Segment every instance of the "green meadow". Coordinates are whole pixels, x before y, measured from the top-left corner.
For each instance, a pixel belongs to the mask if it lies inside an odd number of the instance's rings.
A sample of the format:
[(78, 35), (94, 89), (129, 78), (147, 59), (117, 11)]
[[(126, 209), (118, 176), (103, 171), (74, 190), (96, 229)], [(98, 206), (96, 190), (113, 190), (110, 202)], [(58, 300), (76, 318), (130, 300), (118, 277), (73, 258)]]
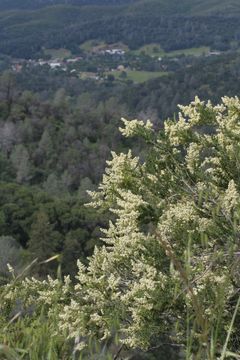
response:
[(57, 59), (55, 58), (62, 59), (63, 59), (71, 56), (71, 51), (68, 51), (70, 50), (63, 48), (59, 48), (61, 49), (44, 49), (44, 54), (47, 55), (51, 56), (52, 59)]
[(114, 75), (115, 78), (121, 80), (131, 80), (136, 83), (142, 83), (155, 78), (164, 76), (168, 75), (168, 72), (157, 72), (143, 71), (131, 70), (127, 70), (125, 71), (127, 75), (126, 78), (124, 78), (120, 75), (123, 73), (119, 71), (115, 71), (108, 73)]
[(163, 57), (165, 56), (170, 57), (174, 57), (183, 55), (188, 56), (200, 56), (206, 54), (210, 51), (210, 48), (206, 46), (189, 48), (190, 49), (182, 49), (169, 52), (165, 52), (161, 47), (159, 44), (150, 44), (143, 46), (136, 50), (132, 51), (135, 55), (139, 55), (144, 54), (155, 57)]

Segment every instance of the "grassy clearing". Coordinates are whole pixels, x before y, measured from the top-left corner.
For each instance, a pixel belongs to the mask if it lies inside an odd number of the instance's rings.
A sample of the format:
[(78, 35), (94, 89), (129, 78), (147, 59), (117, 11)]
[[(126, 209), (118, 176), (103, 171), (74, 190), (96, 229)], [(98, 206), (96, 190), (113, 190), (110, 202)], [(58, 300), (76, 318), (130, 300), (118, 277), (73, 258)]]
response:
[(190, 56), (188, 55), (195, 56), (200, 56), (204, 54), (206, 54), (210, 51), (210, 47), (200, 47), (196, 48), (182, 49), (169, 52), (165, 52), (161, 47), (159, 44), (148, 44), (132, 52), (137, 55), (144, 54), (151, 56), (158, 57), (162, 57), (166, 56), (169, 57), (173, 57), (183, 55)]
[(80, 50), (81, 48), (84, 52), (88, 52), (95, 51), (96, 49), (100, 49), (107, 45), (106, 44), (104, 41), (93, 40), (89, 40), (80, 45)]
[(83, 80), (90, 79), (96, 79), (96, 75), (97, 76), (95, 73), (89, 72), (80, 72), (79, 74), (79, 78)]
[(204, 55), (209, 53), (210, 49), (209, 47), (197, 47), (199, 48), (194, 48), (184, 49), (172, 51), (168, 53), (165, 53), (165, 56), (177, 56), (181, 55), (192, 56), (199, 56)]
[(109, 74), (114, 75), (115, 78), (121, 80), (131, 80), (136, 83), (142, 83), (155, 78), (165, 76), (169, 74), (166, 72), (155, 72), (143, 71), (127, 70), (126, 72), (127, 76), (125, 79), (121, 77), (121, 72), (119, 71), (114, 71), (109, 73)]
[(44, 49), (45, 56), (46, 55), (52, 56), (50, 57), (53, 59), (57, 59), (55, 58), (62, 59), (72, 56), (71, 55), (71, 51), (68, 50), (63, 48), (59, 48), (61, 49)]
[(163, 50), (159, 44), (147, 44), (149, 45), (145, 45), (136, 50), (133, 50), (132, 53), (136, 54), (134, 55), (139, 55), (144, 54), (156, 57), (160, 57), (165, 55), (165, 51)]
[(107, 44), (106, 42), (97, 40), (91, 40), (84, 42), (81, 46), (80, 44), (80, 49), (81, 49), (85, 52), (96, 52), (107, 49), (111, 48), (119, 48), (124, 50), (127, 51), (129, 50), (128, 46), (120, 42), (111, 44)]
[[(139, 55), (144, 54), (155, 57), (174, 57), (183, 55), (190, 56), (200, 56), (209, 52), (210, 48), (205, 46), (201, 47), (177, 50), (169, 52), (165, 52), (158, 43), (151, 43), (153, 44), (148, 44), (141, 47), (139, 49), (130, 51), (132, 54)], [(88, 52), (95, 52), (109, 48), (120, 48), (126, 51), (129, 51), (129, 48), (125, 44), (121, 43), (112, 44), (108, 44), (102, 41), (94, 40), (90, 40), (83, 43), (80, 47), (83, 51)]]

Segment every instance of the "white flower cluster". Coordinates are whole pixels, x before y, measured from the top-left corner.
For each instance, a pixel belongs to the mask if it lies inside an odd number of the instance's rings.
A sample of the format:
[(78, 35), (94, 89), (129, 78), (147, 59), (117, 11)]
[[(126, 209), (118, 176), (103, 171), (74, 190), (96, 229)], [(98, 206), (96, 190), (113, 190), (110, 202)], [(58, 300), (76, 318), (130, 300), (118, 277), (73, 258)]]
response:
[(150, 120), (146, 120), (148, 121), (145, 123), (142, 121), (136, 120), (138, 119), (130, 120), (131, 121), (124, 119), (126, 118), (123, 118), (121, 119), (124, 125), (124, 128), (119, 127), (120, 132), (126, 137), (130, 137), (137, 134), (139, 130), (146, 131), (148, 132), (153, 130), (152, 129), (153, 125)]
[(92, 199), (91, 207), (99, 207), (105, 203), (111, 204), (117, 196), (119, 190), (124, 187), (126, 183), (132, 182), (134, 183), (140, 179), (140, 175), (138, 169), (139, 157), (133, 157), (131, 150), (126, 154), (120, 153), (122, 154), (118, 155), (114, 152), (112, 152), (112, 160), (107, 161), (107, 167), (103, 176), (102, 182), (99, 187), (98, 192), (94, 192), (90, 191), (88, 192)]
[(240, 203), (240, 197), (235, 184), (234, 180), (231, 180), (229, 183), (222, 200), (222, 207), (227, 214), (230, 215), (232, 211), (236, 208), (237, 204), (239, 207)]
[(187, 154), (185, 158), (188, 170), (193, 174), (196, 170), (199, 164), (200, 158), (200, 154), (202, 149), (201, 145), (200, 147), (197, 143), (190, 143), (190, 144), (187, 150)]
[(181, 113), (180, 112), (178, 122), (171, 121), (167, 121), (164, 123), (165, 133), (169, 140), (171, 145), (175, 145), (175, 146), (179, 145), (184, 142), (184, 140), (186, 137), (188, 133), (191, 128), (191, 124), (183, 117)]

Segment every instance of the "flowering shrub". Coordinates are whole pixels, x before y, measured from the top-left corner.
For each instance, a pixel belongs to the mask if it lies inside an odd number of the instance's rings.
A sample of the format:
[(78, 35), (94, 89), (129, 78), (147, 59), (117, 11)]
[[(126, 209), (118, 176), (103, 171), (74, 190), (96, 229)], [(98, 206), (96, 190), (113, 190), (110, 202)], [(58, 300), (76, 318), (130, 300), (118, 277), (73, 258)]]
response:
[(209, 102), (205, 104), (197, 98), (188, 106), (181, 106), (178, 121), (165, 121), (163, 130), (155, 133), (150, 122), (123, 120), (124, 127), (120, 129), (124, 136), (141, 136), (149, 146), (144, 162), (130, 153), (117, 155), (113, 153), (112, 160), (108, 162), (106, 172), (97, 192), (89, 192), (93, 200), (89, 206), (108, 208), (114, 214), (108, 228), (102, 230), (104, 246), (96, 249), (87, 267), (80, 263), (75, 285), (70, 284), (68, 277), (63, 281), (49, 279), (43, 282), (27, 278), (23, 282), (8, 285), (2, 289), (2, 300), (0, 304), (2, 323), (6, 322), (8, 310), (13, 307), (17, 299), (21, 299), (23, 306), (29, 306), (34, 302), (34, 310), (31, 316), (39, 316), (39, 309), (43, 307), (48, 317), (55, 313), (56, 331), (66, 334), (69, 339), (78, 339), (77, 349), (82, 350), (87, 344), (87, 339), (94, 338), (102, 342), (114, 337), (120, 343), (132, 348), (147, 349), (161, 345), (162, 339), (167, 338), (169, 343), (182, 346), (187, 359), (194, 355), (201, 359), (223, 359), (227, 354), (227, 348), (235, 353), (240, 347), (240, 320), (238, 311), (240, 236), (240, 99), (224, 97), (220, 105), (214, 106)]

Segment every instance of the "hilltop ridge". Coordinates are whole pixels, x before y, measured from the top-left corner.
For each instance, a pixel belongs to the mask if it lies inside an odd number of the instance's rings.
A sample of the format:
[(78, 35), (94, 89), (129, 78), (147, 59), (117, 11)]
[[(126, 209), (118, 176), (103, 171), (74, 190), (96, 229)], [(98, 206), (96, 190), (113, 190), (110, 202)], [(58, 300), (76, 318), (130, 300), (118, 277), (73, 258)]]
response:
[(0, 11), (7, 10), (21, 9), (28, 10), (37, 9), (45, 7), (61, 5), (74, 6), (114, 6), (125, 5), (125, 11), (132, 13), (136, 11), (137, 13), (142, 12), (153, 13), (157, 11), (164, 15), (184, 15), (188, 16), (199, 15), (204, 15), (224, 13), (233, 15), (240, 12), (240, 5), (239, 1), (235, 0), (183, 0), (180, 2), (177, 0), (23, 0), (2, 0), (0, 4)]
[(98, 39), (110, 43), (121, 41), (131, 48), (138, 48), (145, 44), (158, 43), (164, 50), (169, 51), (192, 47), (207, 46), (220, 50), (226, 50), (232, 43), (239, 41), (240, 27), (239, 17), (240, 13), (240, 2), (236, 0), (184, 0), (180, 2), (176, 0), (86, 0), (25, 0), (24, 4), (18, 0), (3, 0), (0, 5), (0, 31), (1, 37), (0, 52), (11, 56), (26, 58), (40, 56), (42, 48), (58, 48), (65, 47), (74, 52), (78, 51), (79, 45), (88, 40)]
[(99, 5), (97, 6), (112, 5), (119, 5), (126, 4), (128, 5), (134, 2), (139, 1), (137, 0), (23, 0), (25, 1), (19, 0), (2, 0), (0, 4), (0, 10), (24, 9), (36, 9), (48, 6), (53, 6), (61, 4), (65, 5), (86, 6)]

